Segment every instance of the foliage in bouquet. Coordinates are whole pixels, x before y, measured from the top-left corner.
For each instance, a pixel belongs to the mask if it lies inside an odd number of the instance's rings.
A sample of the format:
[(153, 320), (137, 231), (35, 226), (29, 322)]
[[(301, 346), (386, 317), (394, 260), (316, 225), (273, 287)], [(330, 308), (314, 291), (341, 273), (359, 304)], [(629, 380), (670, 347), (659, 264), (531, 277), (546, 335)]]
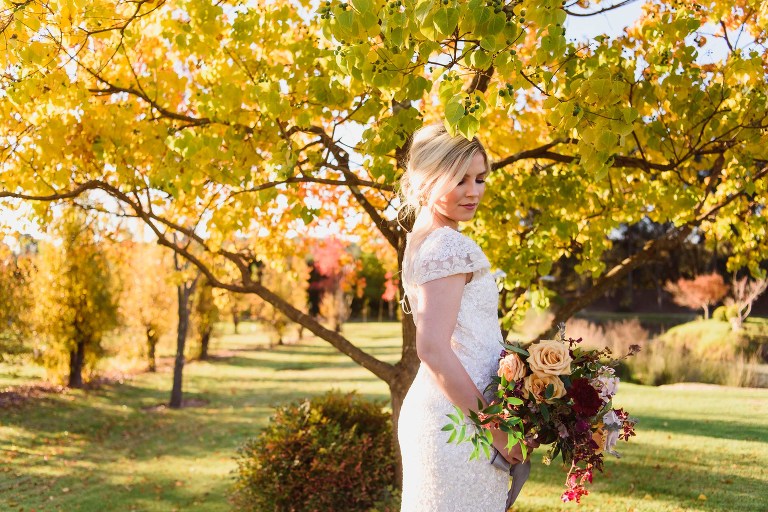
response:
[(481, 452), (489, 457), (492, 441), (490, 428), (500, 429), (508, 434), (508, 450), (519, 444), (526, 455), (525, 439), (535, 439), (540, 445), (551, 445), (544, 459), (546, 465), (560, 455), (564, 464), (570, 466), (566, 480), (566, 489), (561, 498), (564, 502), (573, 501), (580, 502), (581, 497), (588, 494), (584, 484), (592, 481), (594, 470), (602, 471), (604, 452), (619, 456), (614, 447), (619, 439), (627, 441), (634, 435), (635, 421), (625, 410), (613, 408), (612, 400), (616, 393), (619, 380), (613, 367), (621, 360), (637, 352), (640, 348), (635, 345), (630, 347), (629, 353), (619, 358), (613, 358), (610, 349), (586, 350), (578, 346), (582, 339), (566, 338), (563, 324), (556, 340), (538, 340), (529, 344), (505, 344), (500, 356), (497, 375), (485, 391), (493, 396), (486, 408), (479, 404), (478, 411), (469, 411), (469, 425), (475, 427), (473, 433), (467, 435), (467, 423), (460, 410), (450, 416), (451, 422), (443, 429), (452, 432), (448, 442), (470, 441), (474, 446), (471, 458), (478, 458)]

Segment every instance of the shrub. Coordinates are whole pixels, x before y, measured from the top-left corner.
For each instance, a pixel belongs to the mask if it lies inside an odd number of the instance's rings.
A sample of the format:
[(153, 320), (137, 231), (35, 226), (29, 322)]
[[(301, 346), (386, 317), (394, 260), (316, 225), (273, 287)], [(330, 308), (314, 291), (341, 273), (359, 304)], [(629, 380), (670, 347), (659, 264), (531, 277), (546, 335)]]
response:
[(713, 320), (699, 320), (678, 325), (668, 330), (658, 338), (658, 342), (668, 347), (678, 346), (685, 347), (696, 359), (709, 360), (717, 360), (731, 358), (746, 349), (746, 339), (738, 333), (733, 332), (730, 323), (726, 321)]
[(376, 507), (380, 510), (388, 510), (384, 504), (393, 502), (396, 497), (393, 489), (397, 487), (390, 413), (384, 411), (381, 403), (367, 401), (352, 393), (330, 392), (322, 396), (278, 407), (268, 426), (255, 438), (246, 442), (238, 451), (236, 483), (232, 500), (237, 510), (288, 512), (345, 510), (350, 512), (363, 511)]
[[(649, 385), (660, 385), (681, 382), (699, 382), (735, 386), (765, 386), (768, 379), (760, 372), (760, 365), (768, 351), (768, 321), (749, 318), (742, 333), (732, 332), (730, 321), (713, 319), (699, 320), (674, 327), (653, 341), (637, 319), (606, 323), (605, 327), (580, 319), (568, 320), (566, 331), (569, 337), (584, 339), (585, 346), (599, 348), (608, 347), (616, 357), (627, 353), (630, 344), (640, 345), (641, 352), (622, 361), (616, 369), (621, 379)], [(719, 308), (713, 316), (724, 317), (728, 311)]]

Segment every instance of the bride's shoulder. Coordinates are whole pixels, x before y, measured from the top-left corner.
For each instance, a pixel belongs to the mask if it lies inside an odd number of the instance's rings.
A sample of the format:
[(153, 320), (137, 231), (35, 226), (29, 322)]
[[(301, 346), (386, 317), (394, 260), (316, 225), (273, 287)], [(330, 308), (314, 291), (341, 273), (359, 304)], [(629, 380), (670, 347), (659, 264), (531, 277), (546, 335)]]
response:
[(435, 229), (427, 235), (422, 244), (419, 251), (422, 255), (436, 257), (462, 256), (471, 253), (482, 252), (478, 245), (470, 238), (456, 230), (450, 227), (440, 227)]

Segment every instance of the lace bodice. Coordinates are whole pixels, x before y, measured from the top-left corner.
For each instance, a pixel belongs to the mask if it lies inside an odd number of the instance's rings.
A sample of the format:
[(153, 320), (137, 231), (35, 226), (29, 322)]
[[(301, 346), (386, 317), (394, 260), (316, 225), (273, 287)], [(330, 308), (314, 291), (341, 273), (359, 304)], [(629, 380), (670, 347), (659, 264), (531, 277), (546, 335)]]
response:
[(417, 287), (427, 282), (459, 273), (473, 273), (471, 281), (465, 286), (457, 321), (451, 343), (452, 347), (477, 385), (488, 385), (488, 369), (489, 359), (495, 364), (500, 350), (502, 337), (498, 322), (498, 290), (490, 271), (490, 263), (478, 245), (466, 236), (446, 226), (435, 230), (424, 240), (413, 260), (414, 270), (411, 274), (408, 269), (404, 269), (404, 274), (410, 278), (404, 280), (404, 287), (413, 315), (414, 322), (417, 322), (418, 298)]
[[(403, 491), (401, 512), (503, 512), (505, 504), (509, 477), (482, 458), (469, 461), (471, 444), (447, 444), (448, 434), (440, 429), (448, 422), (447, 414), (452, 413), (454, 409), (425, 367), (421, 366), (402, 406), (398, 427), (398, 434), (403, 460)], [(432, 231), (422, 243), (413, 259), (413, 272), (405, 266), (403, 284), (415, 321), (418, 309), (418, 287), (429, 281), (456, 274), (472, 273), (472, 279), (464, 288), (456, 324), (451, 339), (451, 346), (481, 393), (488, 384), (497, 367), (502, 338), (497, 315), (498, 291), (487, 259), (475, 242), (451, 228), (444, 227)]]

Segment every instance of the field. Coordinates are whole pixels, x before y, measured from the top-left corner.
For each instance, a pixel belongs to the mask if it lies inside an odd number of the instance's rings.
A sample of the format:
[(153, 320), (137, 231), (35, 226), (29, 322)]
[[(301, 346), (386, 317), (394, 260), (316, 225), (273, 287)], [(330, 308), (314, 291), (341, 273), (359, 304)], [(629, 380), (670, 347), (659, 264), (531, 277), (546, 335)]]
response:
[[(161, 365), (158, 374), (140, 374), (86, 391), (53, 392), (45, 388), (27, 390), (30, 397), (0, 411), (0, 511), (230, 511), (227, 500), (237, 447), (267, 423), (273, 405), (331, 389), (356, 390), (370, 398), (387, 399), (387, 386), (324, 343), (309, 337), (299, 344), (268, 348), (264, 336), (256, 329), (241, 335), (225, 334), (214, 342), (211, 361), (189, 363), (184, 373), (187, 408), (171, 411), (162, 405), (168, 398), (171, 378), (169, 365)], [(622, 383), (617, 402), (639, 419), (637, 439), (618, 445), (624, 458), (608, 460), (605, 473), (597, 475), (590, 494), (580, 506), (558, 502), (565, 472), (556, 464), (546, 468), (535, 455), (532, 476), (515, 508), (519, 512), (567, 510), (614, 512), (730, 511), (763, 512), (768, 511), (768, 390), (728, 388), (690, 384), (655, 388)], [(344, 331), (354, 341), (380, 357), (394, 362), (399, 355), (398, 324), (345, 324)], [(14, 367), (0, 365), (0, 389), (34, 382), (41, 374), (34, 366)]]

